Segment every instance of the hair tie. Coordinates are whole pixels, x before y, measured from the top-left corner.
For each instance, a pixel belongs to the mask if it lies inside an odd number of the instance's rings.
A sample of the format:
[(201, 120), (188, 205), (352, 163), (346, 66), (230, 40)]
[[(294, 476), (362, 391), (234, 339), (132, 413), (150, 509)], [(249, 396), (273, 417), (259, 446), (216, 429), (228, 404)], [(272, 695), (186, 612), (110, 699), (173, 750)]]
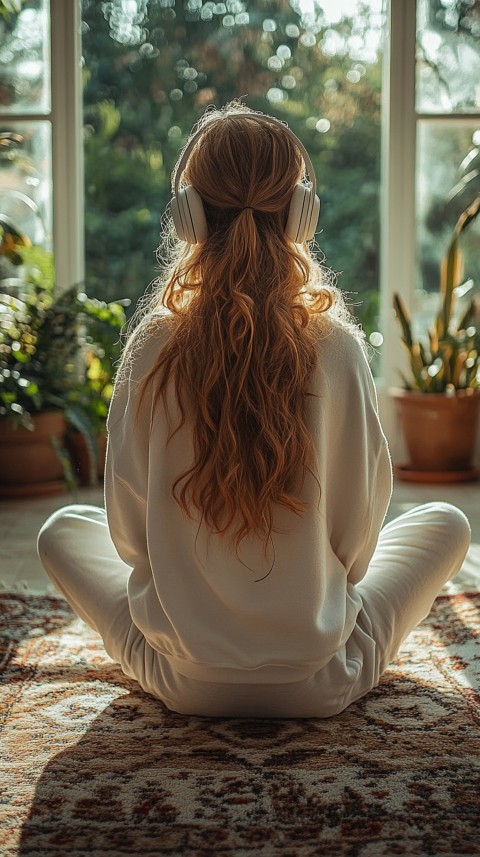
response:
[(241, 211), (250, 210), (254, 211), (255, 210), (253, 206), (244, 206), (241, 210)]

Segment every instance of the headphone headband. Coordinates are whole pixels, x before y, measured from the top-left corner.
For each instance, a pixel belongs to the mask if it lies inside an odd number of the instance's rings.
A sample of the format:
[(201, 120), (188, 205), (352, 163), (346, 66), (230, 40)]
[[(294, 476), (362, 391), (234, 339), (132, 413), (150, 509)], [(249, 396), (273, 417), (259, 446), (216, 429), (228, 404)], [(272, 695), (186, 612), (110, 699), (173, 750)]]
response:
[[(294, 243), (300, 244), (313, 238), (320, 208), (320, 201), (316, 193), (316, 178), (310, 158), (304, 146), (294, 133), (280, 120), (261, 113), (252, 113), (235, 114), (252, 121), (269, 126), (280, 127), (299, 150), (303, 158), (308, 182), (297, 182), (291, 197), (285, 229), (285, 236)], [(211, 120), (193, 134), (181, 155), (172, 181), (173, 191), (171, 202), (171, 213), (177, 236), (182, 240), (192, 244), (202, 243), (208, 237), (208, 226), (202, 200), (196, 189), (191, 185), (180, 188), (181, 178), (192, 150), (203, 133), (218, 123), (227, 120), (223, 115)]]
[[(260, 124), (281, 127), (293, 143), (295, 144), (302, 154), (313, 195), (316, 193), (316, 178), (312, 163), (307, 151), (304, 145), (290, 128), (283, 122), (273, 117), (260, 113), (240, 113), (235, 115), (237, 115)], [(178, 163), (175, 173), (173, 187), (173, 193), (175, 197), (178, 196), (180, 180), (184, 170), (190, 154), (198, 140), (207, 130), (220, 122), (224, 121), (223, 117), (211, 121), (195, 132), (187, 144)]]

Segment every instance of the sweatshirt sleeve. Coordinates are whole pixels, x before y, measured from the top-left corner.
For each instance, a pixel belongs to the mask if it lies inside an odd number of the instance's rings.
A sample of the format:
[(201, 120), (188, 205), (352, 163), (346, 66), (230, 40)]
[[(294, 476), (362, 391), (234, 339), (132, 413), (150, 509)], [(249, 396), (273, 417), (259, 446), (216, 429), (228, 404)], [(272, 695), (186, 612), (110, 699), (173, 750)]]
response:
[(148, 554), (146, 524), (149, 473), (150, 439), (152, 400), (151, 388), (147, 388), (140, 407), (137, 394), (140, 382), (152, 366), (159, 352), (164, 337), (147, 337), (141, 347), (133, 349), (127, 345), (117, 377), (107, 422), (108, 439), (105, 472), (105, 505), (110, 533), (118, 553), (125, 563), (133, 568), (143, 564)]
[(390, 501), (392, 489), (392, 470), (387, 442), (380, 423), (375, 385), (362, 343), (346, 329), (333, 333), (330, 343), (325, 342), (330, 357), (325, 362), (325, 371), (318, 401), (317, 449), (319, 461), (321, 491), (325, 493), (325, 510), (330, 541), (336, 555), (346, 569), (348, 581), (354, 585), (361, 580), (368, 569)]

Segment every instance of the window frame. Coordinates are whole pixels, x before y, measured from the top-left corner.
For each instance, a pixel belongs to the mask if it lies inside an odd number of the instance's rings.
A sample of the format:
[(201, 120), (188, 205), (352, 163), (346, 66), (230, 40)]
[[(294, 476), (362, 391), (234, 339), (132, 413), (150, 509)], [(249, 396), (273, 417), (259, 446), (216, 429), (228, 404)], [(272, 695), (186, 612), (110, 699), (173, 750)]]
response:
[(25, 112), (12, 110), (3, 111), (0, 104), (0, 121), (7, 126), (19, 123), (26, 125), (37, 122), (48, 122), (51, 127), (52, 162), (51, 193), (54, 267), (56, 288), (61, 291), (84, 281), (84, 239), (83, 218), (84, 202), (83, 177), (81, 47), (81, 1), (50, 0), (49, 6), (50, 24), (50, 110)]
[(397, 321), (393, 309), (393, 297), (396, 291), (400, 293), (408, 305), (412, 305), (414, 290), (415, 248), (415, 179), (416, 145), (415, 89), (416, 17), (416, 0), (387, 0), (382, 81), (381, 183), (380, 194), (380, 327), (384, 340), (380, 358), (380, 377), (376, 380), (380, 412), (385, 432), (389, 440), (393, 459), (397, 460), (402, 454), (402, 443), (390, 390), (399, 384), (399, 371), (406, 367), (406, 359), (402, 348)]
[(81, 286), (85, 279), (84, 216), (84, 169), (83, 146), (81, 22), (81, 1), (50, 0), (51, 39), (52, 157), (53, 237), (56, 288), (63, 291), (74, 285)]
[(480, 113), (416, 112), (416, 62), (417, 0), (388, 0), (386, 14), (386, 34), (384, 52), (382, 112), (380, 294), (380, 321), (384, 342), (380, 363), (381, 372), (377, 385), (383, 424), (390, 441), (393, 460), (398, 460), (403, 451), (403, 443), (389, 390), (400, 383), (400, 370), (408, 372), (406, 355), (401, 344), (399, 327), (393, 311), (393, 294), (399, 292), (409, 307), (413, 307), (415, 294), (417, 249), (416, 242), (416, 172), (418, 128), (420, 122), (452, 124), (480, 121)]

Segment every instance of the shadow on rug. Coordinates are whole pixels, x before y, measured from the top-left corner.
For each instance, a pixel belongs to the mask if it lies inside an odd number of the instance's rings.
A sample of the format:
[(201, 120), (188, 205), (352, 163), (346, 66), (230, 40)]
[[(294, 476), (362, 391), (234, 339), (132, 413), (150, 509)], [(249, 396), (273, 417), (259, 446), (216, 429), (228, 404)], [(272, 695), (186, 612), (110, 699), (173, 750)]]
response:
[(77, 857), (81, 855), (184, 855), (188, 857), (275, 857), (427, 855), (479, 855), (479, 810), (480, 594), (439, 597), (430, 618), (411, 634), (380, 686), (341, 715), (329, 720), (278, 720), (202, 719), (173, 714), (126, 679), (105, 653), (98, 637), (75, 618), (63, 600), (1, 595), (3, 666), (1, 688), (5, 717), (2, 740), (2, 799), (0, 803), (0, 854), (4, 857)]

